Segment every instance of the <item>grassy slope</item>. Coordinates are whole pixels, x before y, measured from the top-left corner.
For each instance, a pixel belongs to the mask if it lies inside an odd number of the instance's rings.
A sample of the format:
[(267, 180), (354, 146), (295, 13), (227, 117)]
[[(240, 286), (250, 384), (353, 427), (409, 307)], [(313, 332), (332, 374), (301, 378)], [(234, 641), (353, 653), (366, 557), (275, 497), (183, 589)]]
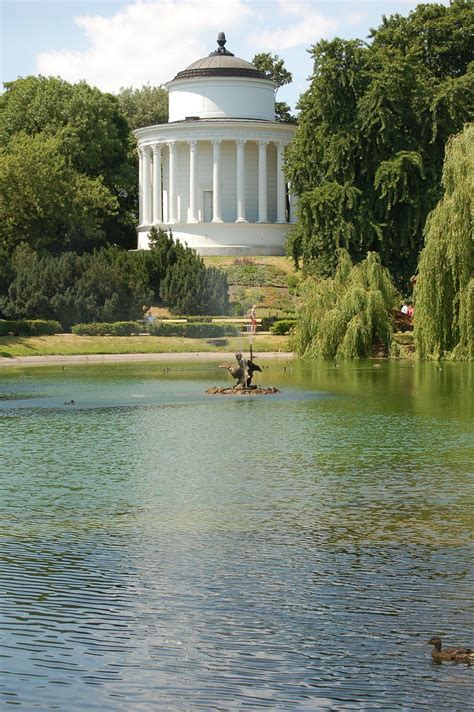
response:
[[(268, 265), (276, 267), (287, 274), (293, 273), (295, 270), (293, 265), (293, 261), (289, 258), (284, 256), (256, 256), (251, 258), (255, 263), (259, 264)], [(225, 256), (206, 256), (203, 259), (206, 266), (221, 267), (227, 267), (233, 264), (236, 259), (245, 259), (241, 257)]]
[(208, 256), (203, 258), (206, 265), (219, 268), (224, 270), (247, 259), (252, 261), (258, 267), (268, 267), (266, 280), (261, 283), (246, 287), (242, 285), (229, 280), (230, 286), (229, 290), (231, 302), (237, 302), (242, 301), (249, 304), (257, 303), (257, 316), (273, 315), (283, 312), (292, 312), (294, 308), (294, 299), (290, 296), (286, 283), (286, 279), (289, 274), (295, 273), (294, 265), (290, 258), (283, 256), (257, 256), (249, 258), (230, 256)]
[[(0, 357), (8, 357), (46, 355), (116, 354), (127, 353), (165, 353), (188, 352), (210, 352), (235, 351), (248, 348), (248, 340), (246, 336), (234, 337), (216, 341), (205, 339), (192, 339), (176, 337), (153, 337), (149, 336), (119, 337), (95, 337), (77, 336), (70, 334), (36, 337), (0, 337)], [(253, 343), (254, 351), (259, 353), (267, 351), (288, 351), (288, 338), (284, 336), (263, 335), (254, 337)]]

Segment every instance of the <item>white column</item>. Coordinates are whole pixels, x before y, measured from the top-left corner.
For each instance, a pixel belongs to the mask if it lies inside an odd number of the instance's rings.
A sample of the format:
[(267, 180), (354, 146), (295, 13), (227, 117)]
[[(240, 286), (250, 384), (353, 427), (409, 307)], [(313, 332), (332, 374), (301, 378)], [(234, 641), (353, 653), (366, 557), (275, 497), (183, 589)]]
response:
[(297, 214), (298, 198), (297, 194), (292, 192), (291, 186), (288, 187), (290, 192), (289, 196), (290, 204), (290, 223), (295, 224), (297, 221)]
[(151, 225), (151, 175), (150, 150), (148, 146), (144, 146), (143, 149), (143, 172), (142, 176), (143, 182), (143, 224), (147, 225)]
[(177, 222), (176, 209), (176, 142), (173, 141), (168, 143), (169, 155), (169, 185), (168, 198), (169, 202), (168, 217), (168, 222), (172, 224)]
[(153, 224), (156, 225), (162, 223), (163, 219), (162, 212), (162, 190), (161, 167), (161, 144), (155, 144), (152, 146), (153, 158)]
[(245, 205), (245, 140), (236, 140), (236, 167), (237, 173), (236, 177), (237, 191), (237, 223), (247, 223)]
[(222, 223), (223, 221), (221, 215), (221, 194), (220, 190), (221, 174), (221, 153), (220, 149), (221, 145), (221, 140), (212, 140), (213, 150), (213, 214), (212, 223)]
[(267, 195), (267, 149), (268, 141), (258, 141), (259, 152), (258, 165), (258, 223), (268, 223)]
[(138, 147), (139, 163), (139, 226), (143, 225), (143, 172), (144, 152), (142, 147)]
[(284, 162), (284, 150), (285, 146), (283, 142), (278, 142), (277, 145), (277, 218), (276, 223), (286, 223), (286, 187), (285, 178), (283, 170)]
[(196, 199), (197, 177), (197, 141), (193, 140), (188, 142), (189, 146), (189, 181), (190, 203), (188, 223), (197, 223), (198, 221), (196, 211)]

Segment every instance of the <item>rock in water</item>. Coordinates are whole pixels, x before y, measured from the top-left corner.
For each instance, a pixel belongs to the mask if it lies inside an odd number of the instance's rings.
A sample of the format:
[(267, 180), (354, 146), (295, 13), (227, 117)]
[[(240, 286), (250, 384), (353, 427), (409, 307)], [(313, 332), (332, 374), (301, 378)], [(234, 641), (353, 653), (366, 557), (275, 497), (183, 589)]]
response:
[(263, 388), (259, 387), (255, 388), (222, 387), (210, 387), (206, 390), (206, 394), (236, 395), (262, 395), (275, 394), (280, 392), (278, 388), (273, 387), (267, 388)]

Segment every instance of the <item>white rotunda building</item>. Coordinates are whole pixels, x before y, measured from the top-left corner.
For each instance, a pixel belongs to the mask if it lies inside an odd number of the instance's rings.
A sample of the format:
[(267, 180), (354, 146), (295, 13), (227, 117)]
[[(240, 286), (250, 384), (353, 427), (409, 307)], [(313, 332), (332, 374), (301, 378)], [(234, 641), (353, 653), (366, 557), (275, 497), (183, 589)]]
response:
[(288, 193), (283, 170), (285, 149), (293, 137), (295, 126), (275, 121), (275, 84), (253, 65), (235, 56), (225, 48), (226, 41), (224, 33), (219, 33), (217, 50), (190, 65), (166, 85), (169, 93), (169, 123), (136, 129), (139, 157), (139, 208), (138, 249), (149, 249), (148, 235), (152, 226), (171, 229), (174, 237), (203, 255), (280, 255), (285, 253), (285, 239), (290, 223), (295, 221), (295, 202)]

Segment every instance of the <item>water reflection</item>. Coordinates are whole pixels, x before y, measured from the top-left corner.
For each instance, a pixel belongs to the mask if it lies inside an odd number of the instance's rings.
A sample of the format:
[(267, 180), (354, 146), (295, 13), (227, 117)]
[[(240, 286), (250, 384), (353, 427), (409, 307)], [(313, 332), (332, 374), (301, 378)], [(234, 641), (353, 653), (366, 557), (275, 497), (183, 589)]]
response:
[[(2, 374), (1, 389), (10, 396), (0, 402), (0, 431), (2, 436), (0, 554), (1, 602), (0, 701), (27, 709), (98, 710), (212, 709), (464, 709), (472, 695), (472, 671), (463, 665), (432, 666), (426, 640), (436, 632), (454, 644), (472, 644), (472, 423), (472, 368), (451, 364), (443, 370), (400, 364), (342, 366), (296, 363), (290, 366), (270, 365), (263, 378), (282, 388), (281, 396), (248, 401), (205, 397), (205, 386), (223, 376), (207, 369), (186, 373), (149, 366), (23, 370)], [(69, 410), (61, 405), (70, 397), (78, 404)]]

